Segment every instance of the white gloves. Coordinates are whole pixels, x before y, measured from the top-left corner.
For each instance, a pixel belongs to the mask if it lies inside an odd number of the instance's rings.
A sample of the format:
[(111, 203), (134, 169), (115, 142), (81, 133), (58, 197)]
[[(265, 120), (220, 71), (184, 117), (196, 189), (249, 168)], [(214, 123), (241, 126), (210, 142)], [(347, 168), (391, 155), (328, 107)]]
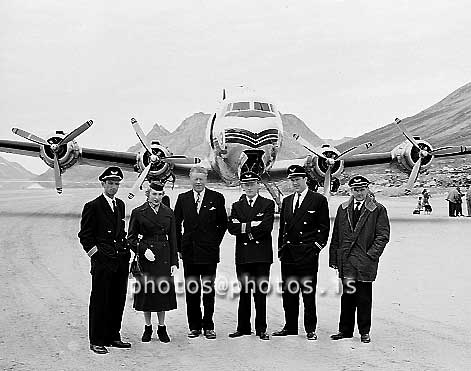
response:
[(174, 276), (177, 270), (177, 266), (176, 265), (172, 265), (171, 268), (171, 276)]
[(256, 227), (260, 225), (261, 223), (261, 221), (252, 221), (251, 224), (252, 227)]
[(146, 249), (146, 250), (144, 254), (147, 260), (151, 261), (155, 261), (155, 256), (153, 252), (149, 249)]

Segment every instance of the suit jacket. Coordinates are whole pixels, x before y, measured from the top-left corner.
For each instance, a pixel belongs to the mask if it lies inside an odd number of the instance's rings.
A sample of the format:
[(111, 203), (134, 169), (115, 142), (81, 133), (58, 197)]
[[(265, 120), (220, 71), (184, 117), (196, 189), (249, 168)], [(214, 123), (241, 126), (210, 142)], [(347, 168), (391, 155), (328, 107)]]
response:
[(207, 264), (208, 263), (218, 263), (220, 259), (220, 244), (227, 229), (227, 216), (224, 196), (220, 193), (207, 188), (206, 187), (199, 214), (197, 213), (193, 190), (188, 191), (179, 195), (176, 202), (174, 212), (175, 213), (177, 242), (178, 251), (182, 253), (182, 258), (185, 263)]
[(157, 213), (155, 213), (147, 202), (142, 205), (137, 207), (132, 211), (129, 224), (128, 242), (132, 250), (136, 253), (140, 234), (142, 237), (139, 244), (139, 254), (140, 258), (145, 259), (144, 254), (148, 247), (155, 255), (155, 262), (161, 266), (157, 276), (164, 275), (169, 272), (172, 265), (178, 266), (176, 236), (175, 219), (174, 214), (171, 209), (163, 204), (161, 204)]
[[(258, 196), (253, 206), (249, 206), (246, 195), (242, 195), (240, 199), (232, 205), (231, 213), (229, 220), (228, 229), (229, 233), (236, 236), (235, 258), (236, 264), (253, 263), (263, 262), (264, 263), (273, 263), (272, 236), (272, 232), (274, 220), (275, 205), (273, 200)], [(251, 226), (252, 221), (262, 221), (258, 226)]]
[(321, 250), (326, 244), (329, 236), (330, 224), (328, 204), (327, 199), (321, 194), (308, 190), (306, 195), (295, 215), (293, 213), (293, 209), (294, 193), (283, 199), (280, 215), (280, 221), (278, 243), (278, 255), (282, 263), (295, 263), (299, 264), (314, 261)]
[(354, 229), (352, 224), (353, 206), (353, 196), (350, 199), (339, 206), (335, 220), (334, 225), (329, 252), (329, 265), (339, 269), (339, 276), (342, 278), (346, 277), (355, 278), (361, 281), (374, 281), (376, 277), (379, 259), (390, 237), (390, 226), (388, 216), (385, 207), (371, 198), (367, 197), (362, 207), (360, 216)]
[(117, 206), (117, 215), (114, 214), (104, 195), (100, 195), (99, 197), (85, 204), (82, 213), (80, 228), (78, 235), (80, 242), (87, 253), (96, 246), (98, 250), (96, 254), (108, 262), (110, 266), (114, 266), (118, 256), (126, 256), (128, 260), (130, 256), (129, 250), (126, 246), (125, 239), (126, 234), (125, 229), (125, 205), (122, 200), (115, 198)]

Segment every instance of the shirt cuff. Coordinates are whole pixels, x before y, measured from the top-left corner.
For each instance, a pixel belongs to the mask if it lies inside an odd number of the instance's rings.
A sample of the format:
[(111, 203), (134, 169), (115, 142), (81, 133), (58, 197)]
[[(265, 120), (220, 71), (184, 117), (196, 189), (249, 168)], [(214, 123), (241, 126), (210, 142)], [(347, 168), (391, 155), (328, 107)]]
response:
[(98, 251), (97, 246), (93, 246), (87, 253), (87, 254), (90, 258)]
[(241, 223), (241, 231), (242, 235), (244, 233), (246, 233), (246, 229), (247, 223)]
[(323, 245), (322, 247), (318, 242), (315, 242), (315, 244), (319, 250), (322, 250), (323, 249)]

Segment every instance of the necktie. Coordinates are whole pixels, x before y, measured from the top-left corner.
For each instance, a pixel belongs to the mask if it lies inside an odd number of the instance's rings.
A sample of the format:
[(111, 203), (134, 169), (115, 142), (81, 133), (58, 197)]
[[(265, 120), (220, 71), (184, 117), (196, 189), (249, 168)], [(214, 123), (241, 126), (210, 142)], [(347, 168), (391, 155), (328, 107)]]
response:
[(201, 203), (201, 196), (199, 192), (197, 192), (196, 205), (197, 213), (199, 214)]
[(254, 206), (253, 205), (253, 199), (249, 199), (248, 202), (250, 207)]
[(357, 201), (356, 200), (355, 205), (353, 212), (353, 227), (354, 229), (356, 225), (360, 216), (360, 208), (361, 202)]
[(296, 213), (299, 208), (299, 204), (300, 194), (296, 193), (297, 198), (294, 209), (294, 214), (296, 214)]
[(117, 214), (117, 209), (116, 200), (114, 199), (112, 200), (113, 208), (113, 213), (116, 214)]

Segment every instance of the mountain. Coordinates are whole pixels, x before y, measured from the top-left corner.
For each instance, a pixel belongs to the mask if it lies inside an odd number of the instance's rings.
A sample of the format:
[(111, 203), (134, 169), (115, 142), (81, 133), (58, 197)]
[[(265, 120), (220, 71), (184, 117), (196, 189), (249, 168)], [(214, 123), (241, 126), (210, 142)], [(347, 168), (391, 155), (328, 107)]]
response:
[[(413, 135), (417, 135), (428, 142), (435, 148), (447, 145), (466, 145), (471, 146), (471, 83), (468, 83), (450, 94), (439, 102), (411, 117), (405, 118), (401, 121), (406, 129)], [(395, 124), (391, 123), (340, 145), (339, 149), (343, 150), (355, 145), (370, 141), (374, 144), (371, 152), (380, 152), (389, 151), (397, 145), (405, 140), (402, 134)]]
[(36, 175), (27, 170), (21, 165), (16, 162), (9, 161), (2, 157), (0, 157), (0, 180), (30, 180), (36, 176)]

